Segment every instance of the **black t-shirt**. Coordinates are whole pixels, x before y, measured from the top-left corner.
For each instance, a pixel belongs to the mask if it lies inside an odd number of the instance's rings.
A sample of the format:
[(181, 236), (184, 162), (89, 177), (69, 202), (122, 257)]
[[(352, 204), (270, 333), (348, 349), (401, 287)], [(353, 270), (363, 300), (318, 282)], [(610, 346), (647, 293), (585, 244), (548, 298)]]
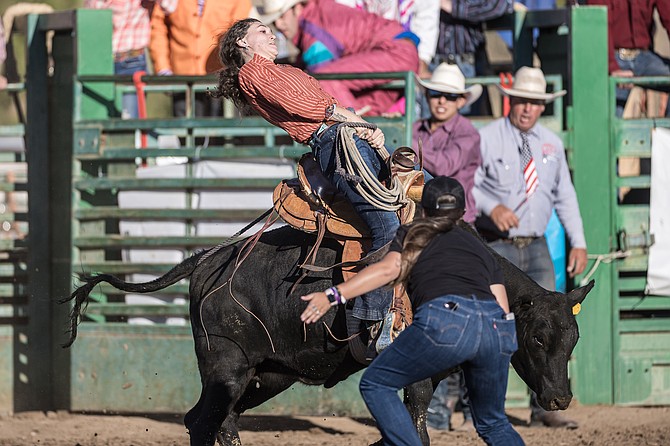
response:
[[(457, 226), (448, 232), (437, 234), (422, 251), (410, 273), (407, 291), (415, 311), (422, 304), (435, 298), (449, 294), (465, 296), (477, 295), (477, 297), (495, 299), (490, 290), (490, 284), (505, 284), (502, 270), (494, 258), (481, 241), (471, 234)], [(402, 252), (402, 244), (407, 232), (408, 226), (401, 226), (398, 231), (395, 238), (390, 246), (390, 251)]]

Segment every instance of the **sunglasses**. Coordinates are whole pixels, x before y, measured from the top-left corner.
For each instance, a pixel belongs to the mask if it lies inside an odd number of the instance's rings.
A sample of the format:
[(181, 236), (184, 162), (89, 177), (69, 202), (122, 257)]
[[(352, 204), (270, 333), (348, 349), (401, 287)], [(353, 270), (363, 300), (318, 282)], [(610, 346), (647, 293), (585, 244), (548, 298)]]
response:
[(460, 98), (464, 96), (460, 94), (450, 93), (446, 93), (433, 90), (428, 90), (428, 96), (432, 99), (437, 99), (443, 97), (448, 101), (455, 101)]

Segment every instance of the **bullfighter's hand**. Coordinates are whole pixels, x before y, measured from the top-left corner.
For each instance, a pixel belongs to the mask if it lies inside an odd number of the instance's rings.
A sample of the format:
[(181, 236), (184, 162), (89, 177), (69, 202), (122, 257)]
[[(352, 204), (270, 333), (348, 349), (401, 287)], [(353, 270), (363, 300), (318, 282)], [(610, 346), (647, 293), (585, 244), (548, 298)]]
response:
[(581, 273), (585, 270), (587, 263), (587, 253), (586, 249), (582, 248), (571, 248), (568, 259), (568, 264), (566, 269), (569, 274), (569, 277), (572, 278)]
[(317, 322), (330, 308), (330, 302), (324, 291), (301, 296), (300, 298), (308, 303), (307, 307), (301, 315), (301, 321), (302, 321), (308, 324)]
[(519, 223), (518, 217), (516, 215), (512, 210), (505, 206), (499, 203), (491, 212), (490, 217), (496, 226), (500, 231), (507, 231), (511, 228), (517, 227)]

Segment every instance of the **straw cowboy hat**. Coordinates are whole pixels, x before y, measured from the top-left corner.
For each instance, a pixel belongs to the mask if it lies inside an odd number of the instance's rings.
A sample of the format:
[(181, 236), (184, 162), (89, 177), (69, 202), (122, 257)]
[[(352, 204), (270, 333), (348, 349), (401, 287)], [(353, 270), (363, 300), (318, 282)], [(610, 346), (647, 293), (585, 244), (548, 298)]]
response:
[(566, 90), (562, 90), (552, 93), (546, 93), (546, 81), (542, 70), (538, 68), (528, 67), (521, 67), (516, 73), (512, 87), (508, 88), (498, 85), (499, 89), (507, 96), (531, 99), (543, 100), (547, 102), (552, 102), (557, 98), (566, 94)]
[(274, 23), (277, 19), (294, 6), (299, 3), (305, 2), (307, 0), (263, 0), (262, 5), (257, 8), (260, 15), (260, 20), (267, 25)]
[(433, 90), (445, 93), (461, 94), (465, 96), (466, 100), (465, 106), (471, 104), (481, 96), (482, 92), (482, 86), (478, 84), (473, 85), (469, 88), (465, 88), (465, 78), (457, 65), (453, 64), (441, 63), (434, 71), (429, 80), (424, 80), (417, 78), (418, 82), (426, 89)]

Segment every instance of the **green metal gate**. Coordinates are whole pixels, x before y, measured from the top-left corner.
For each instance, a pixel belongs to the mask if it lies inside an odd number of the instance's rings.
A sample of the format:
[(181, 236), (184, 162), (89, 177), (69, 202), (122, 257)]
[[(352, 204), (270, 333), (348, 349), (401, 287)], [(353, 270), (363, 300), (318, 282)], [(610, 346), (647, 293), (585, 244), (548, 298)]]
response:
[[(266, 209), (200, 207), (203, 194), (255, 192), (268, 193), (284, 175), (237, 175), (237, 170), (223, 178), (202, 174), (202, 168), (220, 162), (284, 165), (290, 167), (305, 148), (292, 143), (283, 132), (256, 118), (236, 118), (229, 109), (226, 119), (184, 117), (167, 119), (121, 120), (118, 112), (121, 93), (132, 88), (130, 77), (111, 77), (111, 15), (109, 11), (78, 10), (30, 17), (28, 45), (28, 124), (26, 133), (31, 155), (28, 160), (29, 224), (28, 259), (30, 362), (45, 366), (26, 368), (26, 382), (31, 383), (32, 407), (91, 411), (150, 412), (181, 412), (191, 407), (200, 392), (190, 331), (185, 321), (189, 306), (177, 297), (186, 294), (187, 284), (182, 282), (154, 296), (164, 304), (130, 304), (126, 296), (106, 286), (96, 289), (77, 341), (71, 350), (60, 349), (68, 309), (54, 302), (74, 290), (77, 275), (103, 272), (121, 275), (160, 275), (172, 266), (175, 252), (186, 256), (195, 249), (220, 243), (222, 236), (199, 232), (203, 224), (242, 226)], [(570, 63), (559, 67), (550, 78), (559, 89), (564, 78), (572, 95), (564, 114), (560, 101), (546, 123), (560, 132), (566, 142), (585, 225), (590, 252), (607, 254), (617, 250), (616, 231), (646, 211), (616, 213), (615, 151), (609, 149), (616, 124), (609, 113), (610, 86), (606, 69), (606, 16), (601, 8), (577, 8), (544, 14), (518, 14), (513, 23), (519, 45), (516, 51), (516, 65), (527, 64), (532, 26), (546, 27), (558, 58), (565, 57)], [(595, 270), (596, 285), (578, 318), (582, 335), (571, 366), (574, 393), (584, 403), (630, 403), (650, 401), (644, 392), (660, 388), (667, 398), (667, 339), (670, 329), (665, 318), (647, 317), (649, 309), (667, 311), (664, 298), (635, 301), (640, 282), (623, 274), (626, 263), (607, 263)], [(319, 412), (332, 410), (341, 413), (364, 411), (355, 385), (343, 384), (333, 393), (320, 388), (291, 389), (265, 407), (277, 413), (290, 406), (293, 410), (314, 412), (314, 401), (319, 401)], [(206, 89), (214, 79), (146, 76), (148, 96), (177, 91), (192, 94)], [(411, 110), (405, 118), (377, 119), (391, 146), (409, 144)], [(146, 221), (179, 225), (178, 234), (126, 235), (123, 228)], [(137, 190), (158, 200), (178, 196), (179, 206), (120, 206), (121, 201)], [(152, 176), (166, 157), (187, 157), (188, 163), (171, 169), (169, 176)], [(392, 74), (394, 87), (406, 88), (407, 102), (413, 104), (413, 78), (407, 73)], [(48, 30), (55, 31), (53, 45), (54, 73), (48, 75), (45, 36)], [(133, 251), (159, 250), (158, 261), (134, 260)], [(159, 147), (161, 137), (181, 138), (181, 148)], [(135, 140), (143, 133), (148, 136), (148, 148), (136, 150)], [(509, 397), (522, 399), (523, 388), (516, 382)], [(152, 326), (127, 323), (133, 319), (154, 320)], [(641, 377), (650, 385), (631, 386), (632, 380)], [(203, 137), (215, 137), (217, 141), (205, 147)], [(645, 316), (634, 320), (625, 318), (630, 314)]]
[[(34, 243), (49, 247), (50, 255), (34, 259), (34, 271), (47, 272), (49, 280), (39, 280), (32, 292), (52, 300), (70, 295), (79, 276), (103, 271), (132, 279), (138, 275), (158, 276), (166, 272), (176, 263), (174, 256), (189, 256), (195, 249), (218, 245), (225, 237), (211, 234), (212, 227), (230, 225), (237, 229), (265, 211), (272, 201), (262, 208), (244, 207), (244, 193), (261, 193), (268, 197), (281, 179), (295, 176), (295, 160), (308, 148), (293, 143), (283, 131), (256, 117), (217, 118), (194, 118), (191, 110), (185, 118), (122, 120), (118, 113), (121, 93), (132, 90), (132, 78), (112, 76), (110, 11), (76, 10), (32, 18), (36, 34), (56, 28), (53, 49), (55, 68), (53, 79), (34, 74), (29, 96), (29, 134), (42, 157), (30, 170), (31, 191), (39, 200), (30, 225), (40, 231)], [(52, 362), (59, 375), (51, 380), (55, 406), (77, 411), (184, 412), (196, 402), (200, 388), (188, 318), (187, 283), (180, 283), (150, 297), (155, 302), (132, 303), (129, 296), (105, 285), (94, 291), (76, 342), (70, 350), (62, 351), (52, 344)], [(364, 409), (354, 382), (335, 391), (313, 388), (288, 391), (268, 408), (276, 412), (279, 405), (309, 412), (318, 400), (322, 411), (363, 413)], [(214, 78), (144, 76), (148, 98), (184, 91), (193, 106), (193, 95), (213, 86)], [(376, 119), (391, 146), (410, 145), (412, 110), (405, 117)], [(413, 73), (389, 73), (382, 76), (392, 80), (388, 88), (404, 88), (410, 105), (414, 103)], [(52, 306), (53, 338), (62, 341), (67, 308)], [(171, 227), (165, 234), (156, 229), (149, 234), (124, 233), (138, 224)], [(43, 41), (43, 33), (32, 41), (31, 55), (37, 60)], [(163, 138), (180, 139), (179, 148), (159, 147)], [(221, 207), (210, 203), (228, 192), (236, 195)], [(148, 139), (148, 146), (138, 151), (135, 141), (143, 133)], [(263, 173), (269, 165), (279, 166), (282, 176)], [(171, 157), (186, 158), (186, 164), (163, 165)], [(223, 165), (229, 171), (225, 176), (211, 174)], [(151, 260), (137, 260), (149, 251), (154, 252)], [(40, 87), (50, 90), (48, 96), (37, 93)], [(136, 203), (139, 191), (144, 202)], [(163, 199), (168, 204), (156, 207)]]
[[(640, 192), (650, 188), (650, 175), (623, 177), (619, 175), (618, 165), (622, 157), (650, 158), (652, 127), (670, 127), (670, 119), (644, 119), (626, 120), (615, 117), (615, 84), (630, 83), (630, 79), (609, 79), (607, 75), (607, 23), (605, 7), (576, 8), (572, 12), (571, 42), (572, 106), (568, 111), (573, 151), (570, 161), (575, 173), (574, 180), (580, 202), (590, 254), (601, 254), (599, 265), (592, 276), (596, 279), (596, 287), (589, 295), (578, 318), (581, 334), (575, 353), (573, 389), (582, 403), (604, 403), (646, 405), (667, 405), (670, 401), (670, 296), (646, 296), (647, 248), (651, 242), (649, 231), (649, 200), (630, 205), (619, 200), (620, 188), (629, 187)], [(631, 82), (644, 85), (670, 85), (670, 78), (638, 78)]]

